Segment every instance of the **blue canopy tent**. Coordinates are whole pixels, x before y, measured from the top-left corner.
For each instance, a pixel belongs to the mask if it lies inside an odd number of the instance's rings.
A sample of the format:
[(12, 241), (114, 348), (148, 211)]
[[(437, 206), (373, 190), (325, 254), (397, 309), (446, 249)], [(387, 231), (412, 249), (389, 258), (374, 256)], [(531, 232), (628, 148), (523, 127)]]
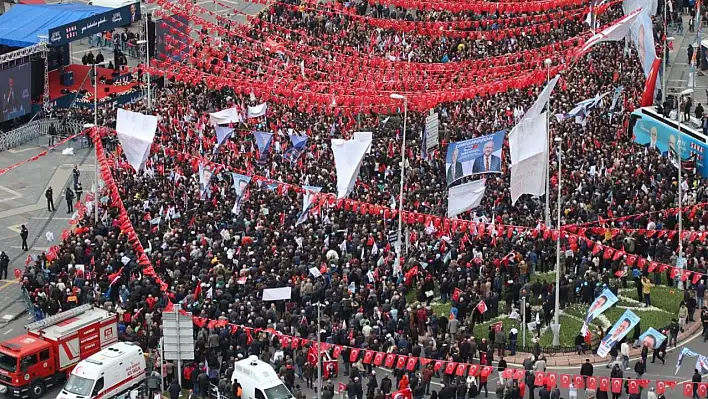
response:
[(77, 4), (51, 4), (29, 5), (15, 5), (7, 12), (0, 16), (0, 44), (12, 47), (26, 47), (34, 45), (40, 41), (39, 36), (47, 37), (50, 29), (108, 11), (110, 8)]

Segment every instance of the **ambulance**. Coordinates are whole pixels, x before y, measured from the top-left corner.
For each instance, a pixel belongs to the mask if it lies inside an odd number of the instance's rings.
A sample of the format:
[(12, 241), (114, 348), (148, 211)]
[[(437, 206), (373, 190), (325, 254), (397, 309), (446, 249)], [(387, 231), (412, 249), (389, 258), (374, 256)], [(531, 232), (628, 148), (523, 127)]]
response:
[(27, 333), (0, 343), (0, 393), (19, 398), (29, 397), (36, 399), (44, 395), (47, 388), (63, 381), (78, 363), (108, 346), (118, 341), (117, 322), (117, 314), (88, 305), (83, 305), (30, 324), (26, 326)]
[(141, 348), (136, 344), (124, 342), (120, 342), (110, 346), (82, 361), (73, 369), (63, 389), (56, 399), (85, 399), (112, 398), (140, 384), (146, 377), (146, 363), (144, 354)]
[(251, 356), (246, 359), (239, 361), (234, 364), (234, 371), (232, 375), (232, 383), (238, 382), (242, 388), (242, 399), (291, 399), (294, 397), (280, 379), (272, 367), (267, 363), (259, 360), (257, 356)]

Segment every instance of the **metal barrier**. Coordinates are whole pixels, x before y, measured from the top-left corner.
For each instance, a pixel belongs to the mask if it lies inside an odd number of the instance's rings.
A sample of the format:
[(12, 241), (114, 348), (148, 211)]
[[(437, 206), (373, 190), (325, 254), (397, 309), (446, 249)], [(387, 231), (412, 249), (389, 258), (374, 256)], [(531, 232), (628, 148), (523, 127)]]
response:
[(47, 135), (50, 127), (53, 123), (59, 135), (69, 136), (79, 132), (83, 129), (84, 123), (77, 120), (68, 120), (63, 123), (61, 119), (51, 118), (46, 119), (32, 120), (32, 121), (11, 131), (0, 133), (0, 151), (7, 150), (37, 139), (43, 135)]

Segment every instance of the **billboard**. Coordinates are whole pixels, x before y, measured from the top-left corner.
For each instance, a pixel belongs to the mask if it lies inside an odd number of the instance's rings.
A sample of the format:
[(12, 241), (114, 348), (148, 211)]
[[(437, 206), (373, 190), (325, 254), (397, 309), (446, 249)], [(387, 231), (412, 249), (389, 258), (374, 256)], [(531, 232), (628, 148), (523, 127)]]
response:
[[(652, 115), (646, 113), (644, 107), (633, 112), (631, 125), (633, 141), (642, 145), (648, 145), (650, 148), (658, 150), (662, 155), (676, 157), (678, 142), (678, 137), (677, 122), (669, 120), (665, 122), (656, 118)], [(679, 152), (682, 160), (693, 159), (695, 162), (696, 168), (703, 177), (708, 176), (708, 168), (704, 160), (704, 155), (708, 150), (707, 138), (700, 133), (695, 131), (682, 124), (681, 127), (682, 132)], [(678, 165), (678, 160), (672, 160), (673, 165)]]
[(630, 28), (630, 35), (638, 54), (639, 59), (646, 77), (648, 77), (653, 63), (656, 58), (656, 53), (653, 34), (653, 25), (648, 12), (642, 12), (637, 18)]
[(604, 357), (609, 353), (610, 349), (620, 341), (639, 323), (640, 317), (630, 310), (628, 308), (621, 317), (617, 321), (608, 333), (602, 340), (597, 351), (598, 356)]
[(49, 44), (52, 46), (61, 46), (73, 41), (88, 37), (97, 33), (111, 30), (122, 26), (129, 25), (141, 19), (141, 12), (140, 3), (137, 2), (132, 4), (117, 8), (76, 21), (53, 28), (49, 30)]
[[(176, 14), (156, 21), (155, 26), (155, 55), (158, 60), (163, 61), (171, 59), (179, 63), (188, 59), (189, 55), (189, 35), (187, 31), (189, 26), (189, 19), (184, 15)], [(177, 33), (171, 34), (173, 28)]]
[(16, 118), (20, 117), (31, 111), (31, 64), (28, 63), (0, 71), (0, 109), (2, 113), (0, 117), (0, 122), (4, 122)]
[(455, 181), (467, 176), (484, 173), (501, 173), (502, 169), (502, 147), (506, 131), (500, 131), (490, 135), (475, 138), (459, 142), (453, 142), (448, 145), (446, 159), (446, 177), (447, 185), (451, 184)]

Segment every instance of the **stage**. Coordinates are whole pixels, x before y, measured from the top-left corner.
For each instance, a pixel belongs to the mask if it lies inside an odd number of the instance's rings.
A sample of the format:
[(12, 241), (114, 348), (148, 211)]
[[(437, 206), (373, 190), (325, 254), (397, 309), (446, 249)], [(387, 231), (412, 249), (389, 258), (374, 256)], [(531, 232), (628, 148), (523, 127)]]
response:
[[(60, 71), (56, 70), (49, 73), (49, 84), (50, 100), (60, 107), (63, 105), (68, 106), (67, 102), (70, 103), (76, 92), (82, 89), (86, 90), (92, 96), (94, 92), (91, 79), (86, 77), (92, 67), (80, 65), (70, 65), (65, 68), (66, 72), (73, 72), (73, 85), (67, 86), (62, 84)], [(115, 98), (123, 95), (134, 90), (140, 83), (136, 82), (130, 83), (130, 72), (124, 71), (118, 76), (114, 78), (112, 69), (97, 67), (98, 82), (98, 101), (102, 102), (109, 99), (108, 97)], [(102, 77), (120, 82), (125, 82), (118, 85), (100, 83)], [(62, 93), (63, 89), (69, 90), (69, 93)], [(80, 93), (77, 98), (84, 98)]]

